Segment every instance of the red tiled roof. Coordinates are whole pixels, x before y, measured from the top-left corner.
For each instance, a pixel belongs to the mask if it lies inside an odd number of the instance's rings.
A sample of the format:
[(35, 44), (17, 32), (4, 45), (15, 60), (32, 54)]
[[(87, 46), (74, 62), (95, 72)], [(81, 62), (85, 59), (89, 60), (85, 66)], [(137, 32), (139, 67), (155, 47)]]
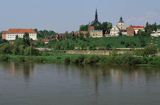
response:
[(6, 34), (7, 33), (17, 34), (18, 33), (36, 33), (36, 31), (32, 29), (10, 29), (7, 31), (2, 32)]
[(129, 27), (136, 28), (144, 28), (144, 26), (131, 26)]

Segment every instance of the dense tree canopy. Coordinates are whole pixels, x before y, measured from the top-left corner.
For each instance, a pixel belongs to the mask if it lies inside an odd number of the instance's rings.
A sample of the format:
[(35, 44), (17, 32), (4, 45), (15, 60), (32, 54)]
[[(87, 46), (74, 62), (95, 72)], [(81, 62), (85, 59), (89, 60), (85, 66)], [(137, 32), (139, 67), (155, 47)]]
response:
[(96, 27), (96, 29), (106, 31), (109, 33), (111, 28), (112, 28), (112, 23), (108, 22), (103, 22), (100, 26)]
[(88, 25), (81, 25), (80, 27), (80, 31), (88, 31)]
[(51, 31), (46, 30), (42, 30), (38, 31), (37, 29), (38, 37), (39, 38), (48, 38), (52, 37), (56, 35), (56, 32), (49, 30)]

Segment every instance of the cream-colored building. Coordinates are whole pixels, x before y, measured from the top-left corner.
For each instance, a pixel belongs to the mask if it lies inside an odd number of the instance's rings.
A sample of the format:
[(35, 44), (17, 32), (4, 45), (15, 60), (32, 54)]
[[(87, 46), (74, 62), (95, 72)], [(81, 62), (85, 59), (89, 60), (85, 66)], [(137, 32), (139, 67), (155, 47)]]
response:
[(90, 33), (90, 37), (95, 38), (99, 38), (103, 37), (103, 31), (101, 30), (95, 30), (88, 32)]

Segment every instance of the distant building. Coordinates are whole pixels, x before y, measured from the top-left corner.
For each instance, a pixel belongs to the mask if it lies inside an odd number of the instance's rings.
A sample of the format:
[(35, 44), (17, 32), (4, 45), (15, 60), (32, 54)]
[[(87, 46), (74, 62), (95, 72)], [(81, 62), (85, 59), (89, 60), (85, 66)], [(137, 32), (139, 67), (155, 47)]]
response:
[(120, 19), (117, 25), (116, 25), (122, 35), (127, 35), (127, 27), (124, 22), (122, 17), (120, 17)]
[(160, 37), (160, 29), (158, 29), (158, 30), (153, 32), (151, 35), (153, 37)]
[(91, 26), (97, 27), (95, 26), (100, 26), (101, 24), (98, 19), (98, 12), (96, 8), (95, 17), (94, 21), (91, 22)]
[(91, 37), (95, 38), (99, 38), (103, 37), (103, 31), (101, 30), (94, 30), (89, 32)]
[(133, 36), (137, 34), (138, 34), (139, 31), (144, 31), (144, 26), (129, 26), (127, 29), (127, 35), (129, 36)]
[(127, 35), (127, 27), (124, 22), (122, 17), (120, 17), (120, 19), (117, 25), (112, 27), (112, 29), (110, 31), (110, 37), (115, 36), (119, 36), (120, 34), (125, 35)]
[(131, 26), (127, 28), (127, 36), (134, 36), (135, 35), (135, 31), (133, 27), (132, 28)]
[(88, 28), (88, 32), (95, 30), (95, 26), (93, 26), (89, 25)]
[(120, 31), (118, 27), (116, 26), (114, 26), (110, 31), (110, 36), (119, 36)]
[(96, 8), (95, 17), (94, 21), (92, 21), (90, 25), (88, 27), (88, 31), (90, 35), (90, 37), (97, 38), (103, 37), (103, 31), (101, 30), (96, 30), (95, 28), (101, 25), (101, 24), (98, 19), (98, 13)]
[(136, 35), (137, 34), (138, 34), (139, 31), (145, 31), (144, 27), (145, 28), (144, 26), (131, 26), (134, 30)]
[(23, 38), (25, 33), (28, 33), (30, 38), (33, 40), (37, 40), (37, 32), (35, 30), (31, 29), (10, 29), (7, 31), (3, 31), (2, 34), (2, 39), (10, 41), (14, 41), (18, 35), (19, 38)]

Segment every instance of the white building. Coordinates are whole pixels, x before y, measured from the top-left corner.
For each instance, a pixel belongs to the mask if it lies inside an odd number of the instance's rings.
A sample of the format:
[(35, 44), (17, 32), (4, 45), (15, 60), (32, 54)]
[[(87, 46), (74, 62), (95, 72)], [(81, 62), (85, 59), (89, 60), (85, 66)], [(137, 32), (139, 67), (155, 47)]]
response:
[(120, 31), (117, 26), (114, 26), (110, 31), (110, 36), (119, 36)]
[(37, 32), (35, 30), (31, 29), (9, 29), (8, 31), (4, 31), (2, 34), (2, 39), (4, 39), (10, 41), (14, 41), (16, 38), (17, 35), (19, 38), (23, 38), (25, 33), (28, 33), (30, 38), (33, 40), (37, 40)]
[(127, 27), (124, 22), (122, 17), (121, 17), (117, 25), (116, 25), (119, 30), (122, 34), (123, 35), (127, 35)]
[(156, 30), (158, 31), (152, 33), (151, 36), (154, 37), (160, 37), (160, 29)]

